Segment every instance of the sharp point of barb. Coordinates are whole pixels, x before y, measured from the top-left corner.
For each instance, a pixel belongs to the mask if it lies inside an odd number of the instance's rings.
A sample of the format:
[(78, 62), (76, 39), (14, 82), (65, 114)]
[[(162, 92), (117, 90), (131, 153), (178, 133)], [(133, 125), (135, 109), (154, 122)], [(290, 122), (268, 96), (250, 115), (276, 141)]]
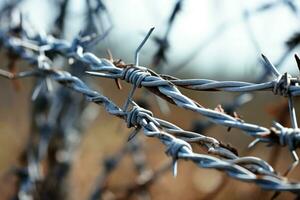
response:
[(105, 73), (94, 71), (85, 71), (85, 73), (93, 76), (104, 77), (108, 78), (112, 78), (112, 76)]
[(95, 75), (96, 76), (100, 74), (102, 74), (102, 73), (91, 71), (85, 71), (86, 74)]
[(263, 54), (261, 54), (262, 57), (266, 65), (264, 66), (267, 66), (271, 71), (275, 76), (276, 74), (276, 77), (280, 76), (280, 74), (278, 70), (276, 68), (267, 57)]
[(150, 29), (145, 37), (138, 47), (135, 52), (135, 66), (138, 66), (139, 64), (139, 54), (141, 49), (144, 45), (154, 30), (155, 28), (153, 27), (151, 28)]
[(260, 141), (260, 140), (261, 139), (257, 138), (251, 142), (248, 146), (249, 150), (250, 149), (257, 145)]

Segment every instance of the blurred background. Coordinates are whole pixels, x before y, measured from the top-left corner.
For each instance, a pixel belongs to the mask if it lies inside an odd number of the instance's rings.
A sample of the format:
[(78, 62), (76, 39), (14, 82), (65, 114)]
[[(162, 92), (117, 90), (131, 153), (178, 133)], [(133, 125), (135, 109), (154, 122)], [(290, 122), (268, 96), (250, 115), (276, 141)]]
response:
[[(25, 20), (29, 22), (34, 32), (53, 34), (70, 41), (81, 32), (107, 34), (92, 51), (101, 58), (109, 58), (108, 49), (114, 59), (121, 59), (126, 63), (134, 63), (134, 52), (151, 27), (156, 27), (140, 54), (140, 65), (149, 67), (158, 72), (186, 78), (202, 78), (222, 80), (264, 81), (271, 77), (263, 76), (266, 70), (261, 62), (261, 53), (265, 54), (281, 72), (288, 72), (295, 75), (299, 73), (293, 55), (299, 51), (300, 33), (300, 2), (291, 0), (250, 0), (246, 1), (230, 0), (205, 0), (201, 1), (191, 0), (113, 0), (107, 1), (77, 0), (43, 0), (22, 0), (15, 5)], [(171, 169), (167, 167), (170, 160), (165, 153), (164, 147), (155, 138), (147, 138), (139, 134), (136, 144), (128, 145), (127, 139), (130, 131), (124, 122), (107, 114), (103, 108), (92, 104), (88, 104), (88, 125), (80, 129), (72, 155), (70, 168), (66, 177), (68, 184), (65, 197), (69, 199), (88, 199), (103, 181), (102, 199), (270, 199), (274, 192), (264, 191), (254, 185), (230, 179), (223, 173), (216, 170), (199, 169), (189, 162), (179, 161), (178, 177), (172, 177)], [(1, 176), (0, 199), (12, 199), (16, 191), (17, 176), (12, 176), (9, 169), (13, 166), (19, 166), (20, 156), (27, 146), (32, 134), (32, 119), (34, 106), (30, 99), (36, 82), (29, 78), (20, 81), (21, 89), (15, 90), (14, 84), (8, 80), (0, 79), (0, 168)], [(275, 170), (282, 174), (293, 161), (287, 148), (269, 147), (261, 144), (253, 149), (246, 148), (253, 139), (238, 130), (227, 131), (226, 127), (205, 125), (206, 119), (194, 113), (178, 108), (139, 89), (134, 98), (153, 112), (155, 116), (165, 119), (186, 130), (192, 130), (213, 137), (238, 149), (241, 156), (254, 155), (271, 163)], [(182, 92), (206, 107), (213, 109), (220, 104), (227, 105), (234, 110), (246, 121), (268, 127), (272, 126), (272, 121), (278, 121), (290, 127), (287, 103), (285, 98), (274, 95), (270, 92), (256, 92), (246, 97), (245, 102), (239, 106), (232, 106), (240, 94), (224, 92), (198, 92), (182, 90)], [(130, 86), (122, 82), (124, 87), (121, 91), (116, 87), (114, 81), (100, 78), (90, 78), (91, 87), (97, 89), (121, 106), (126, 99)], [(142, 187), (134, 187), (161, 170), (152, 183)], [(3, 50), (1, 56), (1, 69), (9, 64), (9, 59)], [(299, 166), (288, 176), (293, 180), (300, 180)], [(57, 22), (65, 2), (62, 29)], [(283, 192), (277, 199), (292, 199), (293, 195)], [(19, 71), (29, 65), (19, 60), (16, 65)], [(54, 62), (62, 68), (66, 63), (58, 59)], [(100, 7), (91, 17), (89, 7), (93, 8)], [(0, 1), (2, 8), (11, 1)], [(12, 14), (10, 24), (19, 16)], [(108, 165), (114, 170), (108, 173), (106, 169)], [(295, 98), (297, 112), (300, 102)], [(111, 167), (112, 163), (117, 163), (115, 167)]]

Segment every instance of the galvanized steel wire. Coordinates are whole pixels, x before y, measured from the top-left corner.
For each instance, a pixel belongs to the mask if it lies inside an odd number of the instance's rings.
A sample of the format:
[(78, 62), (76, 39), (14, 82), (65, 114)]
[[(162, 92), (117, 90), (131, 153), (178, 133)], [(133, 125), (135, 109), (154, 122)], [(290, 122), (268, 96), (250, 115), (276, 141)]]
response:
[[(129, 96), (128, 101), (132, 109), (121, 108), (100, 92), (90, 89), (82, 80), (66, 71), (55, 69), (50, 58), (45, 55), (50, 53), (59, 54), (69, 60), (73, 59), (87, 66), (88, 74), (106, 78), (121, 79), (133, 85), (133, 88), (144, 87), (168, 101), (180, 107), (199, 113), (215, 123), (224, 126), (241, 129), (259, 141), (271, 144), (275, 143), (288, 147), (293, 152), (298, 148), (300, 137), (300, 131), (297, 127), (291, 128), (284, 127), (277, 123), (271, 128), (266, 128), (255, 124), (247, 123), (240, 119), (219, 111), (206, 108), (181, 93), (177, 86), (195, 90), (220, 90), (233, 92), (249, 92), (261, 90), (271, 90), (275, 93), (290, 97), (299, 95), (298, 78), (293, 78), (287, 74), (282, 75), (273, 68), (277, 78), (272, 81), (257, 84), (245, 82), (204, 80), (204, 79), (184, 80), (165, 75), (160, 75), (144, 67), (136, 65), (129, 65), (122, 68), (116, 66), (110, 61), (96, 56), (86, 50), (100, 40), (103, 36), (84, 36), (80, 35), (71, 42), (56, 38), (52, 36), (39, 34), (31, 35), (22, 24), (19, 36), (15, 36), (10, 29), (1, 28), (0, 33), (0, 42), (9, 51), (34, 65), (33, 69), (15, 74), (0, 69), (0, 76), (11, 79), (15, 79), (33, 76), (55, 81), (83, 95), (89, 101), (103, 106), (108, 113), (124, 120), (129, 128), (142, 129), (146, 136), (158, 138), (166, 147), (166, 154), (173, 158), (173, 174), (177, 174), (177, 159), (190, 160), (200, 167), (222, 170), (233, 178), (243, 181), (254, 183), (265, 189), (279, 191), (287, 191), (299, 194), (300, 188), (300, 183), (292, 182), (278, 175), (268, 163), (258, 157), (240, 157), (229, 148), (224, 147), (218, 140), (197, 133), (186, 131), (167, 121), (154, 117), (151, 111), (140, 107), (131, 99), (133, 92)], [(217, 156), (207, 155), (193, 152), (190, 142), (197, 142), (206, 148), (207, 152)]]

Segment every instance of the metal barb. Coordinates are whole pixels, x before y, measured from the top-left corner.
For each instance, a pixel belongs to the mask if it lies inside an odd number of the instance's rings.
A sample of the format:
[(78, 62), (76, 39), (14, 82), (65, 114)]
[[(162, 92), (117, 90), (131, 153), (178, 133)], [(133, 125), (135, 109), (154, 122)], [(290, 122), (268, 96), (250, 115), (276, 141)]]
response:
[[(265, 189), (269, 189), (277, 191), (287, 191), (299, 193), (300, 189), (300, 183), (294, 183), (287, 180), (276, 174), (271, 166), (261, 159), (254, 157), (240, 157), (229, 148), (222, 146), (220, 142), (216, 139), (192, 132), (186, 131), (167, 121), (154, 117), (150, 111), (145, 109), (141, 109), (136, 105), (133, 106), (132, 110), (128, 110), (127, 105), (123, 110), (108, 98), (97, 91), (90, 89), (83, 80), (76, 76), (72, 75), (68, 72), (54, 69), (50, 59), (40, 59), (47, 57), (40, 52), (34, 52), (23, 46), (21, 41), (15, 42), (16, 37), (6, 34), (0, 34), (0, 40), (4, 43), (4, 47), (15, 53), (20, 57), (34, 64), (34, 70), (39, 73), (33, 74), (43, 80), (49, 78), (67, 88), (83, 95), (87, 101), (90, 101), (103, 106), (108, 113), (112, 115), (120, 118), (127, 122), (130, 126), (141, 127), (145, 135), (149, 137), (154, 137), (160, 140), (166, 147), (168, 155), (172, 157), (174, 161), (182, 159), (189, 160), (195, 163), (198, 167), (216, 169), (224, 171), (230, 176), (238, 180), (255, 183)], [(237, 128), (256, 138), (260, 138), (262, 142), (271, 143), (278, 142), (280, 138), (280, 131), (277, 135), (273, 136), (270, 129), (254, 124), (250, 124), (225, 113), (205, 108), (196, 102), (181, 93), (177, 87), (185, 86), (206, 84), (205, 90), (210, 90), (221, 87), (224, 88), (229, 85), (231, 90), (238, 85), (237, 91), (242, 91), (249, 90), (254, 91), (274, 88), (274, 82), (268, 82), (261, 84), (253, 84), (242, 82), (219, 82), (212, 80), (183, 80), (170, 77), (155, 76), (150, 73), (146, 75), (152, 78), (146, 81), (140, 82), (140, 86), (150, 88), (158, 94), (169, 98), (172, 103), (182, 108), (194, 111), (206, 117), (211, 121), (220, 125)], [(115, 67), (113, 64), (109, 65), (102, 60), (89, 52), (84, 52), (73, 48), (72, 44), (65, 41), (46, 36), (27, 39), (41, 48), (49, 44), (48, 50), (54, 53), (59, 53), (67, 58), (72, 58), (96, 69), (103, 72), (109, 77), (120, 77), (127, 69)], [(213, 155), (205, 154), (195, 153), (188, 142), (197, 142), (207, 149), (207, 153), (211, 153)], [(291, 96), (298, 95), (292, 91), (300, 90), (297, 86), (291, 85)], [(145, 77), (145, 72), (141, 70), (136, 77)], [(128, 105), (132, 100), (133, 92), (131, 90), (128, 100)], [(177, 163), (174, 162), (174, 174), (176, 174)], [(128, 82), (137, 85), (134, 81)], [(37, 68), (35, 64), (41, 64)], [(143, 47), (144, 40), (140, 46)], [(276, 68), (272, 71), (276, 72)]]
[(153, 32), (155, 28), (153, 27), (151, 28), (150, 29), (145, 37), (138, 47), (135, 52), (135, 56), (134, 61), (136, 67), (139, 66), (139, 57), (140, 51), (150, 36), (152, 32)]
[[(148, 32), (147, 34), (136, 50), (135, 53), (135, 67), (139, 67), (139, 55), (140, 51), (150, 36), (153, 31), (154, 31), (154, 27), (152, 27)], [(135, 91), (137, 87), (137, 85), (133, 85), (127, 98), (126, 102), (124, 103), (123, 110), (125, 110), (126, 111), (129, 105), (130, 100), (131, 101)]]
[(261, 54), (262, 57), (267, 67), (269, 67), (270, 71), (277, 77), (281, 75), (280, 74), (278, 70), (276, 68), (269, 60), (264, 54)]

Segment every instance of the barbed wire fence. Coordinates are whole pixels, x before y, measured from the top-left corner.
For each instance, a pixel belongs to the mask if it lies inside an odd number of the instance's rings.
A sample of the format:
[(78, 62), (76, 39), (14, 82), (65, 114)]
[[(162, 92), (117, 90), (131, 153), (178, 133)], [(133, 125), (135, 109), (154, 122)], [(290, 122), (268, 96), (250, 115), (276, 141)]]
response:
[[(81, 120), (85, 122), (83, 114), (86, 106), (85, 101), (79, 97), (78, 93), (87, 100), (103, 106), (107, 112), (124, 120), (129, 128), (134, 128), (133, 133), (129, 136), (132, 146), (128, 145), (115, 157), (121, 157), (127, 150), (134, 156), (137, 151), (138, 155), (140, 150), (129, 148), (139, 144), (135, 141), (137, 134), (141, 129), (146, 136), (158, 138), (166, 147), (166, 153), (173, 158), (173, 174), (177, 175), (177, 159), (190, 160), (200, 167), (217, 169), (225, 172), (231, 177), (243, 181), (252, 182), (265, 189), (277, 191), (288, 191), (298, 195), (300, 187), (299, 183), (290, 181), (276, 173), (268, 163), (258, 157), (239, 157), (236, 149), (217, 140), (199, 133), (183, 130), (170, 122), (154, 117), (150, 110), (141, 107), (133, 101), (133, 94), (137, 87), (144, 87), (148, 91), (179, 107), (198, 113), (210, 120), (205, 127), (209, 127), (211, 123), (241, 130), (256, 139), (249, 146), (262, 142), (272, 145), (287, 146), (291, 152), (296, 164), (299, 160), (296, 151), (299, 145), (299, 132), (292, 98), (299, 95), (299, 80), (286, 73), (281, 74), (264, 55), (263, 59), (269, 74), (273, 73), (276, 77), (273, 81), (254, 83), (235, 81), (219, 81), (203, 79), (182, 79), (157, 73), (145, 67), (139, 66), (138, 57), (141, 49), (153, 30), (152, 28), (136, 51), (134, 64), (127, 64), (96, 57), (89, 50), (108, 33), (97, 35), (89, 33), (82, 33), (70, 43), (62, 39), (36, 33), (33, 36), (20, 15), (20, 20), (16, 27), (1, 28), (0, 37), (2, 45), (15, 58), (20, 58), (27, 61), (33, 66), (32, 70), (20, 72), (15, 72), (13, 65), (8, 69), (11, 71), (0, 70), (0, 76), (14, 80), (28, 77), (38, 77), (33, 92), (32, 99), (35, 106), (33, 114), (33, 129), (36, 135), (29, 138), (29, 143), (25, 153), (24, 168), (16, 170), (20, 177), (19, 191), (16, 198), (25, 199), (32, 197), (46, 199), (49, 192), (45, 187), (48, 179), (51, 183), (50, 185), (61, 184), (72, 160), (72, 154), (77, 143), (75, 137), (81, 133), (84, 125), (77, 127)], [(213, 109), (206, 108), (180, 92), (179, 87), (200, 91), (223, 91), (238, 92), (271, 91), (275, 94), (284, 96), (288, 98), (292, 128), (285, 127), (277, 122), (270, 128), (246, 122), (232, 111), (249, 100), (249, 96), (241, 96), (230, 106), (224, 109), (220, 107)], [(101, 93), (92, 89), (86, 84), (87, 80), (83, 74), (114, 79), (119, 84), (123, 80), (133, 85), (127, 100), (121, 108)], [(128, 188), (126, 196), (136, 190), (142, 190), (154, 181), (158, 175), (168, 169), (169, 164), (167, 163), (141, 183)], [(39, 166), (44, 158), (47, 151), (54, 151), (53, 155), (60, 155), (60, 162), (50, 159), (49, 169), (54, 169), (53, 174), (49, 172), (45, 178), (39, 170)], [(69, 71), (55, 68), (55, 55), (60, 55), (72, 63)], [(159, 48), (153, 63), (157, 65), (164, 60), (169, 27), (163, 43)], [(57, 20), (56, 34), (58, 38), (63, 28), (63, 15), (67, 0), (61, 4), (61, 12)], [(112, 158), (105, 162), (104, 176), (118, 164), (118, 159)], [(205, 148), (208, 154), (195, 153), (189, 143), (195, 143)], [(169, 20), (170, 28), (182, 1), (178, 1)], [(54, 131), (58, 133), (56, 137), (63, 139), (55, 144), (55, 139), (52, 139)], [(99, 189), (90, 198), (93, 199), (99, 198)], [(12, 6), (8, 6), (4, 9), (10, 13), (14, 10)], [(299, 68), (300, 59), (295, 56), (296, 62)], [(50, 149), (52, 141), (57, 149)], [(64, 198), (61, 196), (53, 196), (49, 198)], [(100, 2), (98, 8), (105, 8)], [(100, 186), (104, 179), (100, 176)], [(14, 7), (19, 1), (13, 3)], [(87, 13), (92, 13), (90, 9)], [(88, 27), (96, 27), (92, 25)]]
[[(154, 183), (159, 177), (158, 175), (166, 171), (171, 164), (163, 164), (157, 171), (153, 172), (149, 169), (146, 168), (146, 161), (145, 154), (143, 151), (141, 141), (137, 136), (130, 142), (126, 143), (124, 148), (114, 156), (106, 159), (103, 164), (103, 168), (102, 173), (99, 177), (96, 184), (96, 189), (92, 193), (90, 199), (92, 200), (101, 199), (102, 194), (105, 192), (106, 184), (108, 178), (110, 173), (115, 169), (117, 165), (126, 154), (126, 152), (131, 153), (133, 160), (135, 163), (135, 167), (139, 174), (135, 186), (129, 186), (125, 191), (125, 199), (132, 195), (134, 193), (138, 193), (141, 199), (148, 199), (150, 198), (147, 187)], [(175, 19), (181, 8), (183, 0), (178, 0), (175, 4), (173, 8), (167, 21), (167, 27), (163, 38), (155, 37), (154, 41), (156, 42), (158, 47), (152, 58), (152, 68), (156, 68), (157, 71), (161, 71), (163, 66), (164, 62), (167, 62), (166, 57), (166, 53), (169, 47), (169, 43), (168, 39)], [(140, 107), (147, 109), (150, 109), (150, 105), (146, 97), (150, 95), (147, 91), (143, 91), (142, 97), (136, 101)], [(160, 109), (164, 113), (168, 113), (169, 109), (168, 104), (156, 97), (156, 102)], [(111, 54), (110, 56), (110, 60), (113, 60)], [(121, 88), (120, 83), (117, 87)]]

